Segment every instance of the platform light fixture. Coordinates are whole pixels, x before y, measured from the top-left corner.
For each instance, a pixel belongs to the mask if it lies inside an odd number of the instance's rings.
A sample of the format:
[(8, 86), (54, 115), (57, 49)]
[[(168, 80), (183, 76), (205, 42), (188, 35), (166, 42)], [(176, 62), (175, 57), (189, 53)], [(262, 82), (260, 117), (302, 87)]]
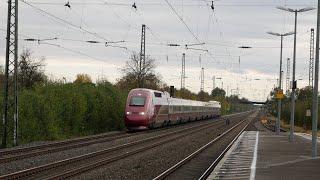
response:
[[(280, 67), (279, 78), (279, 82), (278, 89), (281, 90), (282, 88), (282, 63), (283, 47), (283, 39), (285, 36), (289, 36), (295, 34), (294, 32), (290, 32), (282, 34), (273, 32), (266, 32), (271, 35), (280, 37), (281, 41), (280, 52)], [(281, 113), (281, 99), (278, 99), (278, 112), (275, 129), (277, 135), (281, 134), (280, 133), (280, 129)]]
[(290, 128), (290, 132), (289, 141), (292, 142), (293, 142), (294, 136), (294, 120), (295, 114), (294, 116), (295, 110), (295, 96), (296, 82), (295, 78), (296, 62), (296, 44), (297, 26), (297, 17), (298, 13), (300, 13), (310, 11), (316, 9), (312, 7), (308, 7), (299, 9), (295, 9), (284, 7), (277, 7), (277, 9), (283, 10), (289, 12), (291, 12), (295, 14), (295, 18), (294, 35), (294, 43), (293, 62), (293, 72), (292, 81), (293, 83), (291, 95), (291, 109)]

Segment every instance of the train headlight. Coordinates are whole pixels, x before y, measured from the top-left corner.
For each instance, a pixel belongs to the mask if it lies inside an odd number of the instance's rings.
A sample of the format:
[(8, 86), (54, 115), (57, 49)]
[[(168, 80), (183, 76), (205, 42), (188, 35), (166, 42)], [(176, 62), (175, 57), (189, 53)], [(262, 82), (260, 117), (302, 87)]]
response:
[(133, 113), (130, 112), (126, 112), (126, 115), (131, 115)]
[(145, 115), (145, 112), (140, 112), (139, 115)]

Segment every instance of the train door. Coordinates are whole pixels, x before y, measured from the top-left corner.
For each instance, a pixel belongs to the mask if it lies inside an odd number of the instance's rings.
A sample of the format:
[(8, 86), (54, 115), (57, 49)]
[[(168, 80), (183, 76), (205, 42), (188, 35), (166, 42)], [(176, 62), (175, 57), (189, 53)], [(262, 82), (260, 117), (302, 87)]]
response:
[(167, 121), (166, 124), (169, 124), (172, 117), (173, 111), (173, 106), (171, 106), (170, 100), (170, 96), (166, 98), (166, 103), (168, 107)]

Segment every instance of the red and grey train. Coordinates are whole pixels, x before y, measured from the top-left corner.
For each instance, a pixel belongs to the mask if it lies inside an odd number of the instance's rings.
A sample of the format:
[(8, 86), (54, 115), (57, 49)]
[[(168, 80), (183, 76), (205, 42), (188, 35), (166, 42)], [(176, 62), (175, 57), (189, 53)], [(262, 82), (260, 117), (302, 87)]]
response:
[(214, 101), (205, 102), (189, 100), (174, 98), (170, 97), (169, 92), (163, 92), (155, 90), (139, 88), (140, 89), (134, 89), (129, 92), (126, 104), (125, 113), (125, 125), (129, 130), (148, 129), (164, 126), (172, 124), (178, 124), (184, 122), (206, 119), (220, 116), (220, 112), (221, 106), (220, 102)]

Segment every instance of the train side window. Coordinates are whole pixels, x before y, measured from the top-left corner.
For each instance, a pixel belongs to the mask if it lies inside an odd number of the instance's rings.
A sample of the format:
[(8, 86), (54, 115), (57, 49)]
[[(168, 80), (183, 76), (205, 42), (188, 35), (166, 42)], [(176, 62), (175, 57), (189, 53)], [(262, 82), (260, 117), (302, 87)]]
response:
[(190, 112), (190, 106), (185, 106), (185, 108), (186, 112)]
[(174, 113), (174, 109), (172, 108), (175, 106), (169, 106), (169, 112), (170, 114)]
[(172, 106), (173, 108), (173, 113), (176, 113), (177, 111), (177, 106)]
[(175, 106), (175, 110), (176, 114), (178, 112), (180, 112), (180, 106)]
[(162, 93), (154, 92), (155, 97), (161, 98), (162, 97)]
[(160, 107), (159, 112), (160, 115), (167, 114), (169, 113), (169, 107), (164, 105)]
[(183, 112), (187, 112), (188, 110), (187, 111), (187, 106), (182, 106), (182, 110)]
[(195, 106), (192, 107), (193, 112), (196, 112), (197, 111), (197, 107)]

